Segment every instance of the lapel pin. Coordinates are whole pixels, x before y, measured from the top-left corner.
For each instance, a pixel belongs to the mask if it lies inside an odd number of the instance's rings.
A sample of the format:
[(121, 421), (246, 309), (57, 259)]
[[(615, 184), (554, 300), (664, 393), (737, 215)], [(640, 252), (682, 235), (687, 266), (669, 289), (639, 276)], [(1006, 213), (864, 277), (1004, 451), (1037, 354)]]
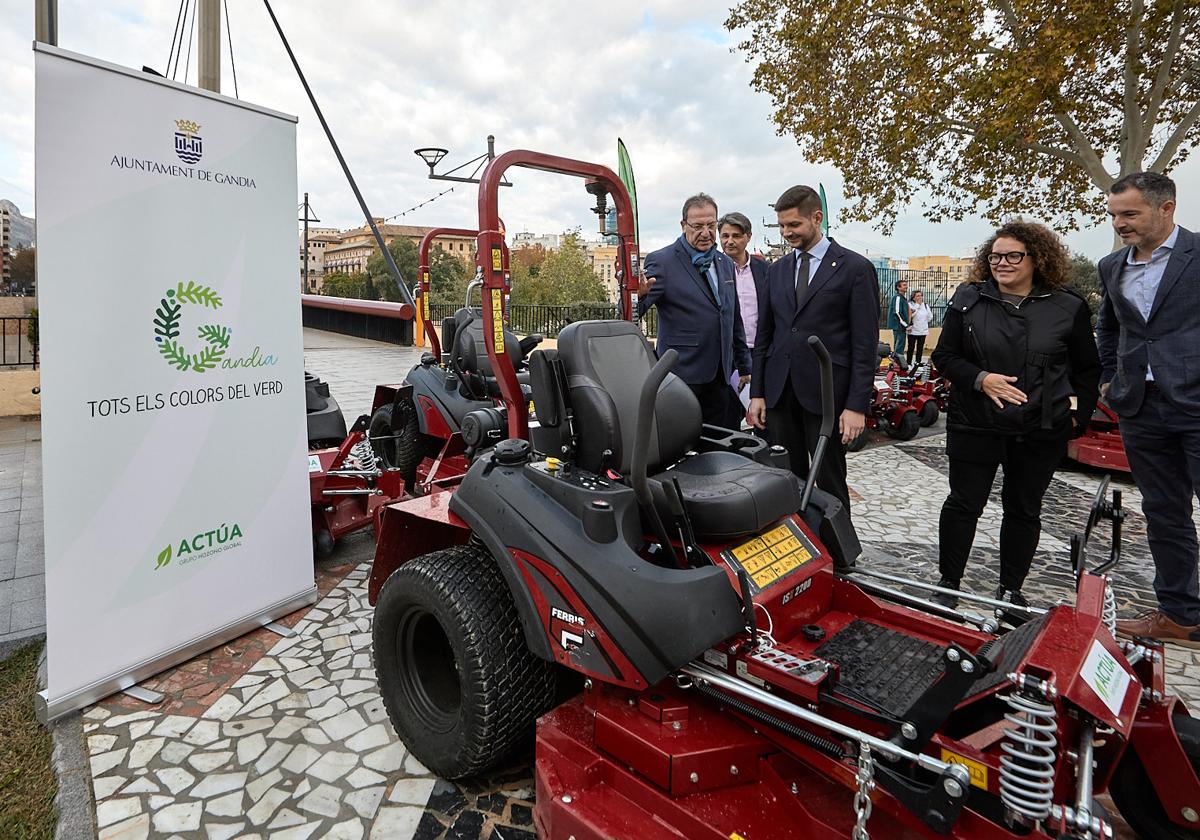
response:
[(836, 268), (837, 264), (835, 260), (834, 262), (831, 263), (831, 267), (832, 267)]

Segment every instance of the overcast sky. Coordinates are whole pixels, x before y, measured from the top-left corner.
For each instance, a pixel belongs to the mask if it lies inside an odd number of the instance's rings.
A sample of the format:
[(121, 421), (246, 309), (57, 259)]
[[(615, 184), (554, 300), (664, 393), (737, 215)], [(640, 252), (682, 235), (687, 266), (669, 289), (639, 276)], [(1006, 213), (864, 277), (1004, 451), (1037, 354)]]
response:
[[(897, 257), (937, 254), (967, 255), (991, 230), (981, 219), (932, 226), (913, 206), (887, 238), (866, 224), (836, 225), (843, 178), (834, 168), (807, 163), (792, 140), (775, 136), (769, 100), (749, 88), (752, 68), (731, 48), (737, 39), (723, 29), (729, 3), (611, 0), (602, 4), (532, 0), (516, 5), (490, 2), (422, 3), (276, 1), (276, 11), (375, 217), (394, 215), (424, 201), (452, 185), (426, 179), (427, 168), (411, 151), (420, 146), (447, 146), (451, 167), (484, 152), (486, 135), (495, 134), (498, 150), (528, 148), (616, 166), (616, 139), (621, 135), (629, 148), (638, 183), (643, 251), (663, 246), (679, 234), (678, 209), (684, 197), (701, 189), (715, 196), (722, 211), (743, 210), (755, 224), (754, 243), (761, 248), (769, 202), (791, 183), (824, 184), (835, 216), (833, 236), (850, 248)], [(255, 0), (229, 0), (239, 97), (298, 117), (298, 181), (324, 226), (349, 227), (362, 223), (361, 215), (262, 4)], [(0, 0), (0, 198), (10, 198), (29, 216), (33, 208), (34, 148), (33, 0)], [(59, 0), (59, 46), (129, 67), (165, 68), (179, 4), (165, 0)], [(590, 236), (597, 225), (580, 180), (515, 169), (500, 208), (510, 230), (557, 232), (579, 225)], [(459, 185), (453, 192), (396, 221), (412, 224), (475, 227), (477, 195), (471, 185)], [(1180, 222), (1196, 229), (1200, 164), (1190, 161), (1174, 173), (1182, 188)], [(1068, 237), (1071, 247), (1097, 259), (1111, 247), (1111, 231), (1103, 226)], [(223, 93), (234, 95), (225, 33)], [(188, 82), (196, 83), (195, 45)]]

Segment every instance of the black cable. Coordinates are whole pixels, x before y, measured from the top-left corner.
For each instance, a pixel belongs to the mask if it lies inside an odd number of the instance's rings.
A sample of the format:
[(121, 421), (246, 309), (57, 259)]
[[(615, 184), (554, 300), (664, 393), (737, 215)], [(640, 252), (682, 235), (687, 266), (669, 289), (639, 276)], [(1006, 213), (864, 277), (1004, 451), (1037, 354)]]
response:
[(187, 53), (185, 64), (185, 72), (183, 82), (186, 86), (190, 68), (190, 59), (192, 44), (192, 39), (195, 28), (196, 13), (199, 5), (199, 0), (196, 1), (192, 8), (192, 14), (191, 25), (189, 29), (189, 33)]
[(176, 79), (179, 60), (182, 56), (183, 41), (182, 40), (183, 28), (187, 26), (188, 12), (191, 0), (183, 0), (184, 9), (183, 14), (183, 21), (179, 33), (179, 37), (178, 48), (175, 52), (175, 58), (174, 67), (171, 71), (171, 75), (172, 81)]
[(231, 30), (229, 19), (228, 4), (228, 0), (224, 0), (223, 4), (225, 12), (226, 26), (233, 81), (235, 92), (235, 98), (239, 98), (238, 91), (236, 71), (236, 66), (234, 62), (234, 57)]
[(171, 45), (164, 75), (170, 72), (171, 63), (174, 56), (177, 36), (178, 37), (180, 25), (183, 13), (183, 8), (185, 0), (180, 0), (179, 9), (177, 13), (177, 20), (174, 27)]

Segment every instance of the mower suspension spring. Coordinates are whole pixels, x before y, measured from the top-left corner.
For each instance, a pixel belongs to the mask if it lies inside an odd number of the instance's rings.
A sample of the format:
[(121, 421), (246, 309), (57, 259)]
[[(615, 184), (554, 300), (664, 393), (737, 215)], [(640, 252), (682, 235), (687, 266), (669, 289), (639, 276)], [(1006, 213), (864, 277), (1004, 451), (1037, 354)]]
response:
[(1110, 633), (1115, 639), (1116, 633), (1117, 609), (1112, 579), (1105, 575), (1105, 587), (1102, 620)]
[(762, 710), (700, 682), (695, 682), (692, 688), (702, 695), (721, 703), (748, 717), (775, 728), (817, 750), (839, 760), (847, 758), (852, 754), (843, 745), (780, 719)]
[(359, 469), (370, 472), (378, 469), (377, 459), (373, 448), (370, 444), (370, 440), (364, 439), (353, 446), (348, 456), (356, 461)]
[(1054, 784), (1057, 740), (1057, 709), (1043, 694), (1031, 685), (1013, 691), (1005, 698), (1011, 710), (1004, 718), (1011, 726), (1004, 729), (1005, 738), (1001, 745), (1004, 754), (1001, 758), (1000, 793), (1002, 802), (1009, 811), (1022, 818), (1035, 822), (1047, 819), (1051, 811)]

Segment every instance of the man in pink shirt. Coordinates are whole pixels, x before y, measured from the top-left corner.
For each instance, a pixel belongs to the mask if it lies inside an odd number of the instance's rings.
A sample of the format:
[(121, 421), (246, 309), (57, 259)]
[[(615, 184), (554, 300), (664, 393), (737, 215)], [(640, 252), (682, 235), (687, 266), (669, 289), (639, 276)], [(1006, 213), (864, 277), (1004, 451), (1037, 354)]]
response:
[[(748, 251), (752, 230), (751, 221), (741, 212), (730, 212), (719, 219), (719, 234), (722, 251), (733, 261), (735, 268), (735, 287), (747, 345), (751, 350), (754, 345), (758, 316), (758, 288), (766, 281), (767, 263), (759, 257), (752, 257)], [(740, 393), (743, 403), (748, 406), (748, 389), (743, 389)], [(730, 382), (737, 390), (738, 375), (736, 371)]]

